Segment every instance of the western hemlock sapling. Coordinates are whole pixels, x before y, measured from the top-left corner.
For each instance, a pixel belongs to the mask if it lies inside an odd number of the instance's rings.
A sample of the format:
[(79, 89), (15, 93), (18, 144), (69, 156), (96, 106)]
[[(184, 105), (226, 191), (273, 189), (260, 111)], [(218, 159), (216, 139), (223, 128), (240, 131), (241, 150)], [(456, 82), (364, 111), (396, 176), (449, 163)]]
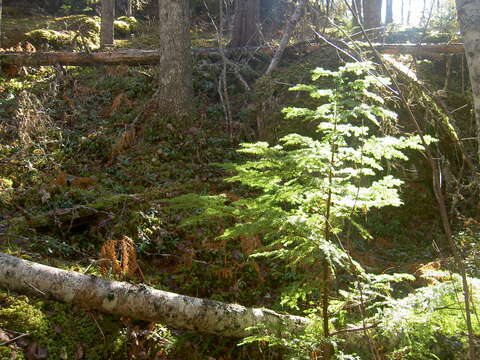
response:
[[(304, 304), (321, 300), (325, 335), (329, 334), (328, 301), (336, 274), (339, 269), (367, 278), (361, 266), (350, 257), (341, 244), (342, 227), (357, 214), (366, 213), (369, 209), (401, 205), (398, 189), (402, 182), (391, 175), (384, 175), (383, 161), (396, 159), (407, 160), (404, 149), (423, 149), (417, 136), (377, 136), (372, 132), (384, 122), (396, 122), (396, 114), (385, 107), (383, 99), (375, 91), (389, 83), (387, 79), (370, 75), (375, 68), (371, 62), (347, 64), (334, 71), (318, 68), (312, 73), (313, 84), (295, 86), (290, 90), (307, 92), (313, 99), (319, 100), (315, 109), (289, 107), (283, 110), (288, 119), (299, 118), (316, 124), (318, 136), (314, 138), (295, 134), (284, 136), (276, 146), (263, 142), (242, 144), (238, 151), (247, 155), (244, 163), (223, 164), (224, 168), (236, 174), (225, 180), (257, 190), (258, 196), (228, 202), (225, 196), (202, 196), (188, 195), (174, 199), (172, 203), (173, 207), (203, 209), (187, 220), (184, 224), (194, 224), (208, 219), (230, 217), (236, 223), (224, 231), (220, 238), (235, 239), (241, 236), (262, 235), (264, 247), (252, 256), (262, 256), (277, 259), (302, 274), (280, 302), (297, 310), (299, 299)], [(321, 78), (329, 78), (332, 82), (331, 88), (321, 89), (315, 83)]]

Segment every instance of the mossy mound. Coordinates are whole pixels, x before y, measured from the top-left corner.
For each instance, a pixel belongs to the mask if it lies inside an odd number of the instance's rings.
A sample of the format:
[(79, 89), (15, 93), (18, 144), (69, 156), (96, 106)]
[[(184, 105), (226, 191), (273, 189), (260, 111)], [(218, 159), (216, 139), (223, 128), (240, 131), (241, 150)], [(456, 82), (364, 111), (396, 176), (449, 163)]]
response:
[(24, 296), (15, 297), (0, 291), (0, 328), (10, 332), (28, 334), (21, 343), (13, 342), (7, 346), (0, 347), (0, 359), (5, 358), (10, 359), (12, 354), (16, 352), (16, 359), (24, 358), (25, 353), (33, 344), (51, 359), (79, 358), (77, 354), (82, 353), (84, 359), (108, 359), (115, 353), (115, 358), (125, 358), (126, 350), (126, 333), (123, 326), (116, 317), (88, 312), (67, 304), (52, 302), (45, 302), (28, 298)]
[(121, 37), (125, 37), (129, 35), (134, 33), (137, 29), (138, 25), (138, 21), (133, 17), (132, 17), (123, 16), (118, 18), (118, 19), (114, 21), (114, 31), (116, 36)]
[(72, 16), (57, 18), (49, 23), (54, 29), (59, 30), (64, 30), (79, 31), (85, 34), (92, 33), (98, 34), (100, 31), (100, 26), (101, 21), (100, 17), (96, 16), (91, 17), (84, 15), (76, 15)]
[(55, 19), (46, 25), (50, 28), (44, 29), (37, 29), (26, 33), (26, 40), (30, 42), (37, 47), (42, 48), (62, 49), (67, 48), (74, 49), (78, 47), (87, 46), (90, 48), (95, 48), (99, 46), (100, 17), (91, 17), (80, 15), (78, 16), (72, 16)]
[(61, 32), (49, 29), (38, 29), (30, 32), (26, 34), (27, 41), (40, 48), (46, 48), (59, 49), (67, 46), (72, 43), (75, 33), (67, 31), (65, 32)]

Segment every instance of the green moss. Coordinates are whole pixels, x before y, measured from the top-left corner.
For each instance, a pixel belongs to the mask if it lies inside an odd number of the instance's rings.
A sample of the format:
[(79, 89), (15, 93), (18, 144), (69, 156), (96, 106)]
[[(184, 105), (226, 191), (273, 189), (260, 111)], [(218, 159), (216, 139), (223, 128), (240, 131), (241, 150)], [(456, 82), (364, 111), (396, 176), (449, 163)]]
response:
[(117, 19), (117, 20), (122, 21), (127, 23), (133, 28), (138, 25), (138, 22), (136, 18), (132, 17), (124, 16), (122, 16)]
[(27, 40), (38, 47), (43, 47), (47, 46), (54, 49), (59, 49), (67, 47), (74, 48), (84, 44), (94, 49), (99, 44), (100, 22), (100, 17), (90, 17), (83, 15), (79, 16), (72, 16), (56, 19), (47, 24), (48, 29), (36, 29), (25, 34)]
[(59, 49), (71, 44), (75, 36), (75, 33), (70, 31), (59, 32), (59, 31), (48, 29), (38, 29), (31, 31), (26, 34), (26, 39), (30, 42), (37, 47), (49, 47), (55, 49)]
[(120, 37), (125, 37), (131, 34), (136, 30), (138, 23), (138, 21), (133, 17), (129, 17), (123, 16), (114, 21), (114, 27), (115, 35), (119, 36)]
[[(28, 341), (35, 342), (47, 349), (49, 359), (55, 359), (68, 358), (74, 358), (80, 346), (86, 359), (126, 358), (126, 333), (116, 317), (85, 311), (68, 304), (30, 300), (26, 297), (14, 297), (0, 291), (0, 327), (15, 331), (29, 334)], [(0, 352), (0, 359), (9, 358), (11, 350), (7, 347), (1, 347)]]
[(0, 302), (2, 305), (2, 309), (0, 309), (0, 327), (24, 333), (28, 333), (35, 337), (43, 337), (47, 335), (48, 331), (48, 324), (44, 315), (40, 310), (30, 303), (30, 300), (26, 297), (14, 298), (1, 293)]
[(25, 357), (14, 350), (6, 346), (0, 346), (0, 360), (9, 360), (13, 359), (18, 360), (23, 360)]

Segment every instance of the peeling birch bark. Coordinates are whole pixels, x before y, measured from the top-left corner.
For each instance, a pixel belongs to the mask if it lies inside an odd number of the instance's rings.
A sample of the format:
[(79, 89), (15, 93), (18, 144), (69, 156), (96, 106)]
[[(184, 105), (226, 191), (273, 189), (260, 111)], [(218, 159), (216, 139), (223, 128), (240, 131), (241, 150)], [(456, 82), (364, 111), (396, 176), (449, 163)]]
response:
[(111, 281), (97, 277), (59, 269), (17, 258), (0, 252), (0, 286), (21, 293), (32, 293), (45, 296), (61, 301), (77, 304), (85, 308), (92, 309), (107, 313), (119, 315), (152, 322), (159, 322), (167, 326), (232, 337), (244, 337), (252, 334), (246, 328), (264, 323), (269, 329), (276, 330), (284, 329), (288, 334), (301, 332), (310, 323), (308, 319), (296, 316), (279, 314), (271, 310), (256, 308), (249, 308), (236, 304), (229, 304), (216, 301), (191, 297), (154, 289), (144, 285), (133, 285), (125, 282)]

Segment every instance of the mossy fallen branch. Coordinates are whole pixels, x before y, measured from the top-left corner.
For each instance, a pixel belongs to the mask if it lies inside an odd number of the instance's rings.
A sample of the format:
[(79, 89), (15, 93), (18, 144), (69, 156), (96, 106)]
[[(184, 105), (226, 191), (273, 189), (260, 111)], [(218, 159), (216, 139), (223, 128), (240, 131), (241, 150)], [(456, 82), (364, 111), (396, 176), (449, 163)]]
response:
[[(94, 52), (90, 53), (70, 52), (24, 52), (6, 53), (0, 54), (0, 63), (4, 65), (29, 66), (67, 65), (80, 66), (111, 65), (146, 65), (159, 64), (160, 52), (156, 50), (128, 49), (111, 52)], [(463, 44), (425, 44), (421, 45), (401, 44), (383, 44), (375, 46), (379, 52), (391, 54), (413, 54), (417, 56), (434, 57), (445, 54), (463, 53)], [(197, 55), (215, 56), (220, 57), (220, 53), (218, 49), (214, 48), (192, 48), (192, 52)], [(226, 52), (252, 51), (258, 47), (246, 47), (244, 48), (235, 48), (225, 49)]]
[(12, 231), (16, 233), (16, 229), (33, 228), (63, 227), (73, 228), (84, 224), (90, 222), (99, 217), (103, 217), (111, 215), (108, 210), (112, 209), (125, 202), (130, 201), (139, 201), (138, 195), (124, 194), (117, 194), (110, 197), (102, 199), (90, 204), (84, 205), (78, 205), (68, 208), (58, 209), (37, 215), (31, 216), (24, 212), (24, 216), (16, 217), (6, 220), (0, 222), (0, 232)]

